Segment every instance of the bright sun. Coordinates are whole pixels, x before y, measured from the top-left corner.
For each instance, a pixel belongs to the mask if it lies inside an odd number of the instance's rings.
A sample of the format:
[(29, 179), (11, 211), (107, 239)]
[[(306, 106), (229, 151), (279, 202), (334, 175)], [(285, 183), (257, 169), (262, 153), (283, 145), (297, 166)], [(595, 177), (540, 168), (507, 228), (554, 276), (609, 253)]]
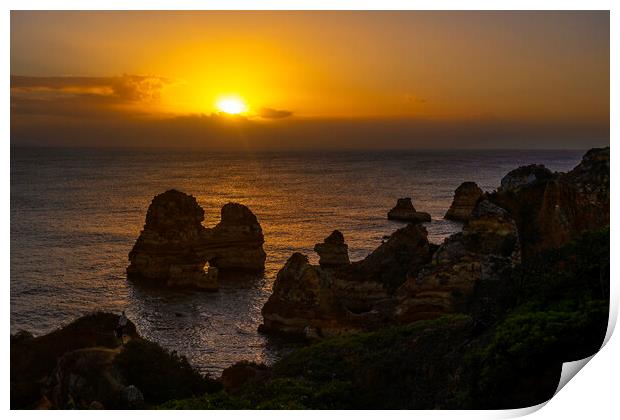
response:
[(243, 113), (247, 111), (247, 107), (245, 103), (242, 98), (231, 96), (226, 96), (228, 97), (223, 97), (217, 100), (216, 105), (217, 109), (221, 112), (232, 115), (235, 115)]

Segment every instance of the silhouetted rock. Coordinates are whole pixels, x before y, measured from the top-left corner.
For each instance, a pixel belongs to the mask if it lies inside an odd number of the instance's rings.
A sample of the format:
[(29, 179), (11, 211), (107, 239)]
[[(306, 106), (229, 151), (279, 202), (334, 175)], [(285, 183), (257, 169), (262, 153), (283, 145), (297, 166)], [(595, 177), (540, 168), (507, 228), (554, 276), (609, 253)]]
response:
[(554, 176), (552, 172), (543, 165), (532, 164), (532, 165), (523, 166), (511, 171), (501, 179), (501, 184), (498, 191), (502, 192), (506, 192), (510, 191), (515, 192), (525, 186), (529, 186), (541, 182), (549, 181)]
[[(261, 331), (288, 333), (309, 337), (331, 336), (376, 329), (389, 324), (394, 302), (394, 291), (406, 280), (408, 272), (415, 271), (431, 259), (431, 248), (428, 242), (426, 229), (420, 225), (409, 225), (393, 233), (389, 239), (366, 258), (360, 261), (327, 269), (310, 264), (307, 257), (299, 253), (294, 253), (277, 275), (272, 294), (262, 309), (264, 322)], [(330, 241), (340, 242), (339, 235), (335, 235)]]
[[(263, 308), (263, 330), (292, 333), (313, 337), (329, 336), (376, 329), (383, 326), (434, 318), (450, 313), (466, 312), (472, 315), (476, 323), (483, 322), (493, 304), (488, 302), (496, 291), (504, 289), (514, 267), (520, 263), (522, 256), (542, 249), (561, 246), (580, 232), (609, 225), (609, 148), (590, 150), (576, 168), (565, 174), (553, 174), (541, 165), (532, 165), (512, 171), (505, 177), (498, 192), (481, 195), (461, 233), (451, 235), (437, 250), (429, 243), (423, 226), (413, 224), (397, 231), (364, 260), (328, 269), (310, 264), (304, 255), (297, 253), (292, 256), (278, 274), (272, 295)], [(403, 212), (415, 212), (409, 199), (400, 199), (397, 208)], [(343, 244), (339, 235), (334, 235), (333, 242)], [(476, 192), (475, 185), (465, 185), (467, 189)], [(487, 294), (476, 297), (476, 289)]]
[(482, 196), (483, 192), (475, 182), (463, 182), (455, 191), (453, 201), (449, 209), (444, 217), (445, 219), (461, 221), (467, 221), (471, 216), (471, 214), (479, 198)]
[(49, 381), (48, 389), (46, 393), (51, 402), (53, 407), (61, 409), (88, 409), (94, 401), (106, 408), (133, 408), (121, 403), (121, 394), (124, 388), (121, 375), (114, 366), (113, 361), (118, 352), (114, 349), (96, 348), (85, 348), (66, 353), (59, 359), (57, 366)]
[(128, 320), (125, 330), (125, 341), (123, 346), (114, 333), (119, 317), (115, 314), (97, 313), (83, 317), (62, 328), (45, 335), (11, 343), (11, 409), (35, 408), (55, 409), (131, 409), (151, 407), (167, 400), (199, 395), (221, 388), (220, 384), (194, 370), (185, 358), (169, 352), (160, 346), (139, 337), (132, 322)]
[(264, 269), (266, 255), (263, 249), (264, 238), (261, 227), (256, 217), (249, 208), (244, 205), (236, 203), (228, 203), (221, 208), (221, 221), (212, 229), (207, 229), (200, 243), (197, 248), (202, 255), (206, 256), (211, 265), (221, 269), (237, 269), (260, 272)]
[(416, 211), (412, 203), (411, 198), (399, 198), (395, 207), (388, 212), (388, 219), (393, 220), (397, 220), (410, 222), (414, 223), (431, 222), (431, 217), (429, 213)]
[(334, 230), (324, 241), (323, 243), (319, 243), (314, 246), (314, 250), (319, 256), (319, 263), (321, 267), (332, 267), (350, 264), (348, 253), (348, 246), (345, 242), (343, 234), (339, 230)]
[(399, 289), (399, 301), (396, 311), (396, 317), (399, 322), (411, 322), (423, 319), (437, 318), (447, 313), (466, 312), (468, 300), (476, 286), (481, 282), (499, 282), (508, 280), (511, 269), (520, 262), (520, 249), (519, 238), (516, 224), (507, 211), (486, 200), (482, 200), (477, 205), (462, 232), (453, 235), (446, 239), (433, 256), (432, 262), (419, 270), (417, 274), (409, 276), (408, 281)]
[[(221, 221), (212, 229), (205, 228), (202, 224), (204, 212), (194, 197), (175, 190), (170, 190), (155, 197), (148, 210), (144, 227), (129, 255), (130, 264), (127, 269), (128, 278), (136, 280), (144, 280), (175, 288), (184, 287), (214, 290), (218, 287), (218, 268), (229, 268), (259, 271), (264, 269), (265, 254), (262, 247), (264, 240), (261, 227), (253, 213), (245, 206), (235, 203), (226, 204), (221, 210)], [(210, 266), (205, 274), (204, 268), (208, 261)]]
[[(114, 331), (118, 323), (119, 315), (103, 313), (95, 313), (78, 319), (64, 327), (42, 336), (35, 337), (25, 340), (11, 341), (11, 407), (18, 408), (52, 407), (51, 398), (46, 398), (43, 387), (54, 387), (49, 378), (57, 365), (59, 360), (65, 355), (81, 349), (92, 348), (100, 349), (103, 353), (89, 353), (83, 357), (93, 361), (101, 360), (106, 349), (111, 350), (118, 349), (120, 342), (115, 336)], [(135, 325), (129, 320), (124, 330), (124, 335), (130, 339), (137, 338)], [(76, 363), (82, 356), (78, 354), (70, 357)]]
[(524, 255), (532, 255), (544, 249), (556, 248), (565, 244), (581, 232), (609, 225), (609, 148), (589, 150), (584, 156), (581, 163), (568, 173), (558, 173), (548, 178), (548, 174), (537, 177), (537, 181), (522, 185), (515, 189), (500, 189), (497, 193), (488, 194), (488, 199), (509, 211), (516, 222), (519, 230)]

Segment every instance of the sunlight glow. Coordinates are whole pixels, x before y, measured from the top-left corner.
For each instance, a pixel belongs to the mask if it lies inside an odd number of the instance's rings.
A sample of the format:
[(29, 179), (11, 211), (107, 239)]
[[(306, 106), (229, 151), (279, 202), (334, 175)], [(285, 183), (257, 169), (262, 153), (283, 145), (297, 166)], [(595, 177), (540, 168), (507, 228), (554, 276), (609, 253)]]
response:
[(221, 98), (217, 100), (216, 105), (217, 109), (221, 112), (232, 115), (237, 115), (242, 113), (247, 112), (248, 108), (244, 101), (240, 98), (235, 96), (227, 96)]

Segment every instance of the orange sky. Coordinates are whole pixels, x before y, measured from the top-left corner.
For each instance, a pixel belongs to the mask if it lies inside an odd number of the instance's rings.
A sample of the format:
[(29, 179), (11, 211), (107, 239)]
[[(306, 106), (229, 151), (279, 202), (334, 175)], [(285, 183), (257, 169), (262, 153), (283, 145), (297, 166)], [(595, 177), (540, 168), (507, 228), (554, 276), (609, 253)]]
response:
[[(515, 147), (515, 127), (556, 127), (553, 137), (558, 139), (580, 127), (584, 140), (590, 131), (600, 142), (609, 126), (609, 14), (605, 12), (11, 12), (11, 104), (14, 141), (47, 142), (43, 134), (51, 129), (75, 136), (92, 127), (85, 122), (109, 119), (125, 130), (128, 124), (144, 124), (144, 119), (170, 120), (179, 125), (180, 119), (217, 113), (216, 101), (226, 94), (241, 97), (248, 107), (242, 125), (292, 125), (296, 120), (307, 131), (306, 120), (323, 121), (378, 120), (396, 120), (405, 125), (418, 121), (435, 128), (422, 130), (427, 138), (442, 128), (435, 123), (476, 125), (477, 134), (484, 131), (483, 123), (503, 127), (494, 133), (501, 145), (501, 133), (508, 131), (506, 147)], [(178, 129), (187, 135), (193, 122)]]

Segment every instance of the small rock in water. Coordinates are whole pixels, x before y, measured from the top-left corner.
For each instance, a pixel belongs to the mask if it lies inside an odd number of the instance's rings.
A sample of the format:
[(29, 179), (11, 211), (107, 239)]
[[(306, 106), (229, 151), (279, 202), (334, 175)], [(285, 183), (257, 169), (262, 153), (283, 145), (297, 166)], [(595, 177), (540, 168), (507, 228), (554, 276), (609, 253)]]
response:
[(411, 198), (407, 197), (405, 198), (399, 198), (395, 207), (389, 211), (387, 216), (389, 220), (396, 220), (416, 223), (431, 222), (431, 217), (429, 213), (416, 211), (412, 203)]
[(319, 255), (319, 263), (321, 267), (335, 267), (350, 264), (348, 253), (348, 245), (345, 243), (344, 236), (340, 231), (335, 230), (326, 238), (325, 238), (323, 243), (317, 243), (314, 247), (315, 252)]

